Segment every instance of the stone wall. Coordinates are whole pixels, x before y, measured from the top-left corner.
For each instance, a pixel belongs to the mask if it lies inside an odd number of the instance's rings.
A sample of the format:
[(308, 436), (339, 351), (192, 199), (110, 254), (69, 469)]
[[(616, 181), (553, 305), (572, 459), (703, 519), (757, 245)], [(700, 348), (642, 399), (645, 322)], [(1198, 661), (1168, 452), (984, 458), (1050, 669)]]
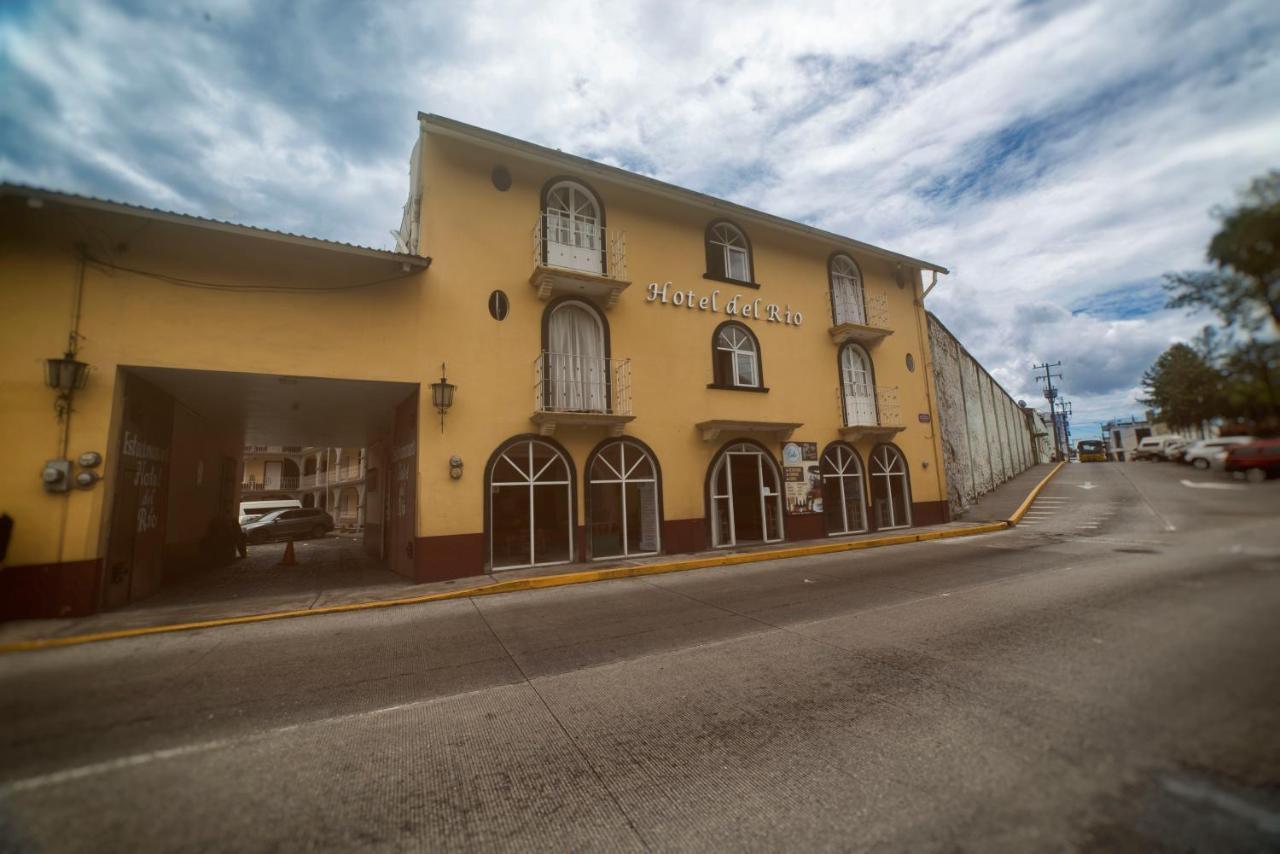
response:
[(981, 496), (1035, 464), (1047, 460), (1052, 451), (1051, 441), (1037, 435), (1048, 430), (1035, 411), (1020, 407), (931, 312), (928, 316), (934, 380), (937, 396), (950, 510), (954, 519), (962, 514)]

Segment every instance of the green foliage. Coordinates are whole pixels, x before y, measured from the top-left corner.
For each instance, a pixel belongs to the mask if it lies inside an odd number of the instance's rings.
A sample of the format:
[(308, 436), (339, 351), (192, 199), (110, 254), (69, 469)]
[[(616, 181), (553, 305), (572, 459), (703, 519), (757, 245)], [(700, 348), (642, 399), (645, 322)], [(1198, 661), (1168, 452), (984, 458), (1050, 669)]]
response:
[(1240, 196), (1240, 205), (1232, 210), (1216, 212), (1222, 224), (1209, 243), (1207, 258), (1217, 266), (1217, 270), (1166, 274), (1164, 288), (1170, 295), (1169, 308), (1208, 309), (1219, 315), (1228, 329), (1237, 329), (1255, 336), (1270, 322), (1276, 328), (1280, 328), (1280, 170), (1273, 170), (1255, 180)]
[(1142, 377), (1148, 397), (1144, 402), (1160, 411), (1162, 419), (1174, 427), (1190, 426), (1213, 417), (1243, 419), (1258, 425), (1275, 424), (1280, 410), (1280, 343), (1274, 336), (1280, 329), (1280, 169), (1256, 178), (1240, 196), (1236, 209), (1215, 211), (1221, 225), (1209, 243), (1207, 257), (1217, 269), (1166, 274), (1164, 288), (1169, 295), (1168, 308), (1207, 309), (1221, 318), (1221, 327), (1206, 327), (1192, 346), (1177, 344), (1167, 350)]
[(1197, 426), (1202, 422), (1223, 414), (1224, 405), (1222, 377), (1202, 355), (1187, 344), (1176, 343), (1159, 356), (1151, 368), (1144, 372), (1142, 384), (1148, 396), (1139, 402), (1158, 411), (1160, 420), (1176, 429)]

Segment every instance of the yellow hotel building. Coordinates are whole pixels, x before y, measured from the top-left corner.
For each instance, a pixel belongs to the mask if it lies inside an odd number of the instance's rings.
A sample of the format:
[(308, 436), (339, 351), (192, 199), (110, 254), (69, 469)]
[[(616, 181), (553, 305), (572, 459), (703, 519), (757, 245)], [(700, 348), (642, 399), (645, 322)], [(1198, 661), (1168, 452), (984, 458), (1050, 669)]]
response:
[[(399, 253), (377, 250), (14, 185), (3, 186), (0, 270), (0, 509), (14, 519), (0, 581), (0, 608), (7, 617), (90, 613), (147, 596), (195, 557), (215, 518), (230, 515), (240, 498), (245, 445), (365, 448), (364, 546), (397, 573), (423, 582), (557, 564), (609, 561), (855, 534), (946, 521), (947, 501), (923, 298), (944, 267), (607, 166), (432, 115), (421, 115)], [(432, 402), (443, 368), (454, 394), (447, 409)]]

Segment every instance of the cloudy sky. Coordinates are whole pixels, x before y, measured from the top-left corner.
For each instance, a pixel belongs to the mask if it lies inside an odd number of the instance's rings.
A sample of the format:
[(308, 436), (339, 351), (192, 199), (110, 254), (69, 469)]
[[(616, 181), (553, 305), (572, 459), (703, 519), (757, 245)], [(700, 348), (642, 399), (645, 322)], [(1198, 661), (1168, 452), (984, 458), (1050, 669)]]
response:
[(1060, 359), (1079, 437), (1104, 418), (1136, 414), (1140, 372), (1173, 340), (1190, 337), (1205, 320), (1162, 309), (1161, 272), (1201, 266), (1216, 204), (1229, 203), (1250, 177), (1280, 164), (1280, 4), (1274, 0), (1069, 2), (695, 3), (688, 2), (410, 3), (305, 2), (27, 2), (0, 0), (0, 178), (387, 248), (404, 200), (418, 109), (444, 115), (616, 165), (946, 265), (953, 271), (929, 298), (930, 305), (1015, 397), (1037, 398), (1031, 364)]

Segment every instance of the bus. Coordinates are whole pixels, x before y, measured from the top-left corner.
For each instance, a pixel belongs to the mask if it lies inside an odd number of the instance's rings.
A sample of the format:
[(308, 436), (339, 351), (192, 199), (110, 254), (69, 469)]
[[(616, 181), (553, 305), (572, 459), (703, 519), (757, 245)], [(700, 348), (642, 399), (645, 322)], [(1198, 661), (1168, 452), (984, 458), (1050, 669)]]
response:
[(1077, 448), (1078, 458), (1080, 462), (1106, 462), (1106, 450), (1103, 442), (1099, 440), (1082, 440), (1077, 443)]

